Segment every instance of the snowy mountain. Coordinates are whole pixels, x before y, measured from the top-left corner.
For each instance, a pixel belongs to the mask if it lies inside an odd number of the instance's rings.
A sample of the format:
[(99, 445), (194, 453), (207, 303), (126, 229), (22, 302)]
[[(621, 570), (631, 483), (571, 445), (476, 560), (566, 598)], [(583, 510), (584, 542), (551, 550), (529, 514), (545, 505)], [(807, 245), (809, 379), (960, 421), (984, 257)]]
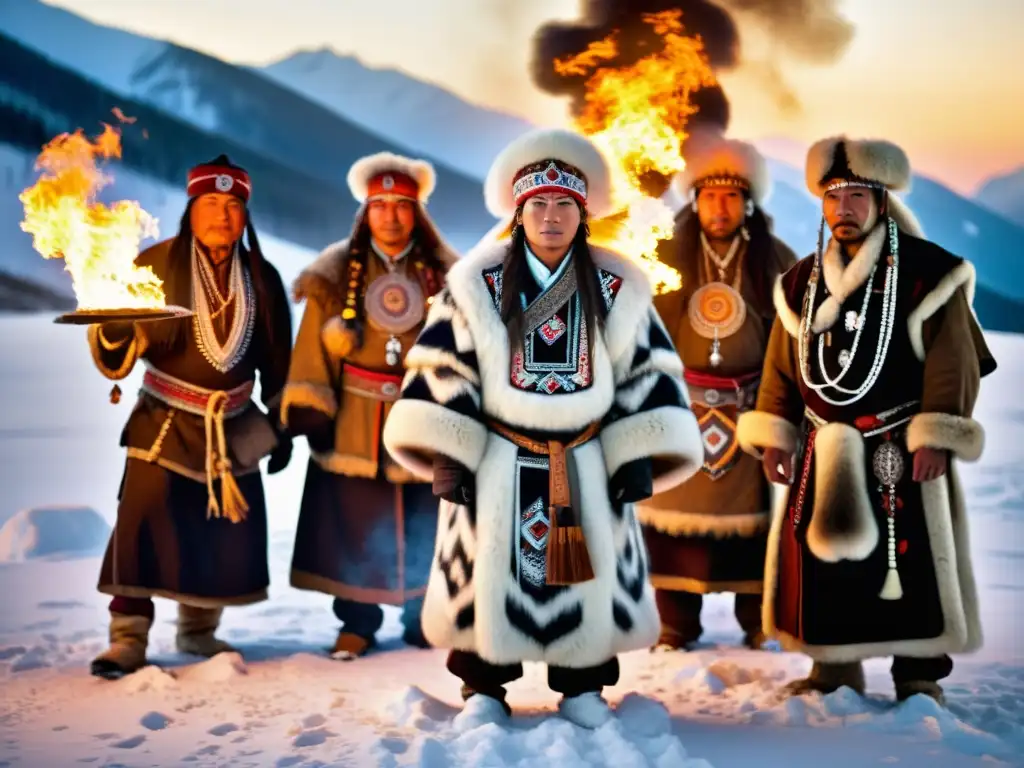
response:
[[(189, 159), (176, 177), (183, 180), (186, 166), (220, 153), (205, 147), (220, 147), (252, 173), (261, 190), (274, 192), (273, 210), (304, 209), (308, 214), (288, 213), (287, 217), (316, 221), (307, 231), (281, 233), (286, 239), (316, 247), (347, 233), (356, 207), (344, 180), (354, 160), (369, 153), (398, 149), (393, 142), (369, 132), (323, 106), (245, 67), (236, 67), (193, 50), (92, 24), (74, 15), (33, 0), (0, 0), (4, 14), (12, 1), (17, 7), (13, 25), (4, 18), (0, 44), (0, 57), (9, 58), (0, 74), (0, 105), (4, 104), (3, 80), (14, 81), (18, 102), (60, 102), (65, 111), (77, 87), (96, 92), (75, 100), (79, 108), (90, 105), (88, 126), (109, 117), (113, 105), (137, 119), (134, 128), (145, 128), (164, 153), (174, 146)], [(438, 163), (438, 189), (431, 201), (431, 212), (454, 245), (468, 247), (493, 224), (484, 207), (478, 181)], [(63, 77), (58, 88), (50, 81), (44, 93), (34, 93), (56, 63), (63, 74), (71, 71), (92, 82), (73, 86)], [(32, 61), (25, 51), (8, 52), (15, 41), (50, 61)], [(280, 173), (270, 176), (262, 171), (265, 164), (289, 169), (294, 175), (287, 179)], [(157, 136), (154, 123), (175, 122), (175, 127)], [(58, 130), (69, 130), (84, 124), (77, 121)], [(126, 135), (126, 162), (130, 154)]]
[(975, 196), (975, 200), (983, 206), (1024, 227), (1024, 166), (1011, 172), (987, 180), (980, 188)]
[(34, 0), (0, 0), (0, 32), (44, 53), (56, 63), (86, 75), (91, 79), (118, 93), (125, 94), (129, 92), (131, 76), (135, 70), (160, 52), (168, 43), (114, 28), (98, 25), (68, 11)]
[(340, 55), (327, 48), (309, 51), (300, 51), (258, 70), (264, 75), (399, 145), (435, 158), (482, 180), (497, 151), (532, 126), (522, 119), (471, 104), (442, 87), (417, 79), (397, 70), (369, 67), (354, 57)]

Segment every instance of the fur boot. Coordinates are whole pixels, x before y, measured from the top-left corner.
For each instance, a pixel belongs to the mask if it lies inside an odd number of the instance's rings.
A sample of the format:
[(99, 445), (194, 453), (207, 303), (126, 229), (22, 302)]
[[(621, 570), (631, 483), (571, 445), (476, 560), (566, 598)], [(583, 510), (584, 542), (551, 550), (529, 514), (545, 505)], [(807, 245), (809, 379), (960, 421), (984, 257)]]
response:
[(232, 646), (214, 636), (223, 612), (223, 608), (201, 608), (179, 603), (176, 645), (179, 652), (210, 658), (222, 652), (236, 652)]
[(861, 662), (843, 663), (825, 663), (815, 662), (808, 677), (794, 681), (787, 685), (785, 691), (791, 695), (800, 695), (811, 692), (818, 692), (824, 694), (829, 694), (845, 686), (850, 688), (860, 695), (864, 694), (866, 686), (863, 668)]
[(116, 679), (136, 671), (146, 665), (146, 652), (148, 644), (148, 637), (152, 622), (148, 617), (122, 614), (111, 612), (109, 631), (109, 648), (94, 659), (91, 665), (91, 675), (108, 679)]

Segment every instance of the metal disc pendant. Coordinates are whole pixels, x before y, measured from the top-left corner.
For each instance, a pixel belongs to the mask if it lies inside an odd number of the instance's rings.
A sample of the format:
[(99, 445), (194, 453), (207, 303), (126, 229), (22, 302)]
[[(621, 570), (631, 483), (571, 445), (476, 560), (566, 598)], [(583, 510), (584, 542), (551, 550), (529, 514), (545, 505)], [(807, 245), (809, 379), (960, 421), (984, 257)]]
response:
[(850, 360), (850, 354), (849, 350), (844, 349), (839, 352), (838, 359), (839, 365), (844, 368), (849, 364)]
[(895, 486), (903, 476), (905, 465), (905, 461), (901, 450), (894, 442), (886, 441), (879, 445), (873, 456), (872, 466), (874, 475), (884, 486)]
[(422, 321), (425, 315), (425, 299), (418, 283), (402, 275), (392, 273), (378, 278), (371, 283), (367, 290), (364, 302), (367, 318), (371, 325), (377, 329), (392, 334), (402, 334), (412, 329)]
[(855, 331), (859, 327), (860, 321), (860, 315), (855, 311), (851, 310), (846, 313), (844, 322), (846, 331), (850, 332)]
[(713, 282), (700, 287), (691, 297), (688, 304), (688, 315), (691, 326), (698, 335), (709, 339), (730, 337), (741, 328), (746, 318), (746, 302), (738, 292), (726, 283)]

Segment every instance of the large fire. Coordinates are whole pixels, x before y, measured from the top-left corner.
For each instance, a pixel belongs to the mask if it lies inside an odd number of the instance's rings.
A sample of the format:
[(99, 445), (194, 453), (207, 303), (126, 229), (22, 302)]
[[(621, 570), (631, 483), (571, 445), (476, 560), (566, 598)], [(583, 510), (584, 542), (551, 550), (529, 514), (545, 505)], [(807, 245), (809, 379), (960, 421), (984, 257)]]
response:
[(39, 180), (19, 196), (26, 213), (20, 227), (33, 236), (33, 246), (45, 259), (62, 258), (70, 275), (80, 310), (161, 308), (166, 305), (162, 282), (148, 267), (137, 267), (134, 263), (142, 239), (158, 236), (157, 221), (136, 202), (120, 200), (108, 207), (96, 199), (99, 191), (113, 180), (97, 166), (97, 158), (121, 158), (120, 134), (106, 124), (103, 132), (93, 143), (79, 130), (72, 134), (61, 134), (46, 145), (37, 159), (36, 168), (41, 171)]
[(657, 259), (658, 242), (673, 235), (673, 211), (660, 200), (649, 196), (642, 190), (641, 178), (652, 171), (669, 176), (686, 168), (680, 147), (687, 137), (684, 125), (697, 108), (691, 104), (691, 95), (698, 89), (717, 84), (699, 38), (685, 36), (679, 9), (644, 15), (642, 20), (653, 27), (664, 43), (663, 49), (644, 57), (632, 65), (619, 68), (602, 67), (600, 63), (617, 56), (616, 33), (594, 43), (579, 55), (555, 61), (555, 71), (562, 75), (587, 75), (585, 108), (576, 120), (576, 128), (590, 137), (610, 161), (617, 200), (628, 213), (607, 245), (637, 260), (650, 273), (656, 294), (679, 290), (682, 281), (678, 272)]

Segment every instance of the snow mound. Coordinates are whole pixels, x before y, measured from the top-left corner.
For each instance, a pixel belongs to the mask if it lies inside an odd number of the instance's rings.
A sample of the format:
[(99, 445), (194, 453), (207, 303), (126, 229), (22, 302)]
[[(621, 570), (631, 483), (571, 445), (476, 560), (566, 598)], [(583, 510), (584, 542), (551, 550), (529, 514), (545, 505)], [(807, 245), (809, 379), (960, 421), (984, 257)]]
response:
[(498, 708), (478, 707), (471, 718), (459, 717), (464, 709), (455, 709), (416, 688), (407, 688), (383, 710), (389, 726), (396, 726), (406, 732), (404, 739), (395, 732), (370, 747), (380, 765), (397, 765), (396, 754), (423, 768), (462, 765), (495, 766), (556, 765), (562, 768), (649, 766), (656, 768), (712, 768), (706, 760), (690, 758), (678, 737), (674, 735), (669, 712), (660, 702), (638, 694), (629, 694), (613, 707), (614, 718), (594, 730), (584, 729), (549, 711), (529, 714), (516, 710), (510, 719)]
[(0, 562), (21, 562), (32, 559), (93, 556), (102, 554), (109, 538), (111, 528), (99, 513), (88, 507), (67, 506), (63, 507), (41, 507), (22, 510), (9, 519), (0, 530)]

